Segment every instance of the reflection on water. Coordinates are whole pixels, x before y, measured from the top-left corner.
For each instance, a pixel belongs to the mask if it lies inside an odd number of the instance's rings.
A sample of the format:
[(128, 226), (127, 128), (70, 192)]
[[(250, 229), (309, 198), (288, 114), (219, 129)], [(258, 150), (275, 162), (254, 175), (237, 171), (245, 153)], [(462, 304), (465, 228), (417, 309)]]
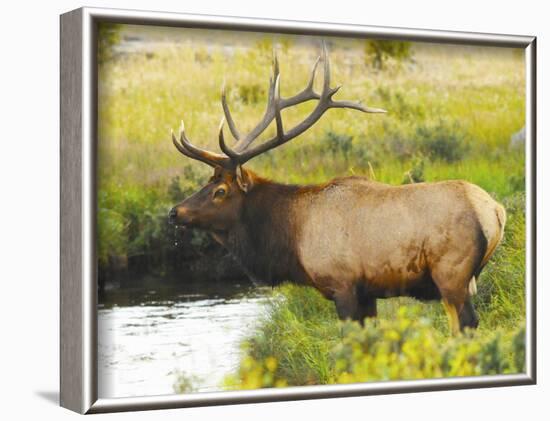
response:
[(120, 397), (168, 394), (174, 393), (173, 386), (179, 373), (191, 377), (199, 392), (217, 391), (224, 376), (234, 370), (239, 360), (239, 346), (243, 338), (250, 334), (266, 299), (262, 290), (245, 285), (210, 285), (208, 292), (204, 285), (195, 287), (151, 289), (127, 291), (109, 291), (101, 298), (98, 313), (98, 351), (99, 397)]

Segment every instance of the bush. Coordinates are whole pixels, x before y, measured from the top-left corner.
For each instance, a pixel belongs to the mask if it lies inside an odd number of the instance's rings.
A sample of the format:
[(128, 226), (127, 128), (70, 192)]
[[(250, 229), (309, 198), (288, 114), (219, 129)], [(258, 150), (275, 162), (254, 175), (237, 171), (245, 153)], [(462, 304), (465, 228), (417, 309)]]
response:
[(190, 375), (180, 371), (176, 371), (176, 380), (173, 385), (174, 392), (180, 394), (196, 392), (197, 390), (197, 384), (200, 383), (200, 379), (198, 377)]
[(379, 69), (383, 69), (388, 59), (393, 58), (399, 61), (407, 59), (411, 57), (411, 43), (405, 41), (383, 40), (368, 40), (365, 44), (365, 49), (364, 49), (367, 61), (375, 68)]
[(349, 155), (352, 150), (353, 144), (353, 137), (345, 134), (336, 133), (329, 131), (326, 135), (326, 146), (329, 152), (335, 157), (341, 154), (343, 155), (345, 161), (348, 161)]
[[(509, 353), (514, 353), (514, 342), (505, 343), (501, 332), (497, 331), (489, 335), (479, 335), (472, 331), (453, 338), (444, 338), (438, 331), (434, 329), (428, 319), (422, 317), (417, 307), (400, 307), (396, 319), (380, 321), (378, 326), (368, 322), (363, 329), (357, 324), (347, 323), (343, 341), (334, 348), (335, 367), (334, 383), (350, 383), (383, 380), (423, 379), (427, 378), (484, 375), (510, 373), (515, 373), (524, 370), (522, 365), (517, 366), (517, 360), (508, 358)], [(519, 330), (514, 338), (520, 338), (524, 336), (523, 330)]]
[[(125, 254), (127, 245), (125, 240), (126, 236), (127, 224), (124, 216), (112, 209), (108, 209), (100, 206), (97, 213), (98, 225), (98, 260), (100, 265), (107, 265), (110, 256), (116, 256)], [(100, 204), (103, 193), (104, 192), (100, 192)]]
[(264, 360), (258, 361), (250, 357), (245, 357), (241, 362), (237, 374), (227, 376), (224, 380), (224, 384), (227, 389), (236, 389), (240, 390), (247, 389), (254, 389), (276, 387), (283, 387), (287, 386), (287, 381), (277, 376), (277, 369), (278, 363), (275, 357), (268, 357)]
[(412, 162), (412, 166), (410, 170), (405, 173), (403, 180), (401, 184), (410, 184), (417, 183), (425, 181), (424, 168), (425, 170), (425, 161), (423, 155), (417, 155)]
[(388, 111), (396, 119), (391, 123), (395, 125), (407, 121), (416, 126), (419, 121), (424, 121), (426, 114), (426, 104), (418, 100), (418, 94), (416, 94), (398, 89), (381, 86), (376, 88), (375, 92), (379, 100), (380, 106)]
[(105, 264), (110, 256), (124, 255), (129, 256), (135, 256), (144, 254), (157, 253), (170, 244), (169, 239), (173, 237), (173, 228), (167, 224), (167, 213), (172, 203), (163, 195), (156, 191), (138, 188), (124, 189), (117, 186), (109, 186), (100, 190), (98, 201), (98, 254), (100, 264)]
[(247, 105), (250, 104), (256, 104), (264, 97), (265, 93), (264, 89), (258, 84), (252, 84), (250, 85), (240, 85), (238, 88), (238, 93), (239, 97), (243, 103)]
[(513, 373), (523, 372), (525, 356), (525, 333), (523, 327), (507, 333), (498, 329), (490, 332), (469, 331), (456, 337), (450, 337), (434, 328), (430, 320), (422, 315), (422, 306), (401, 306), (394, 318), (366, 322), (364, 328), (355, 322), (338, 322), (330, 305), (315, 290), (286, 285), (279, 291), (267, 317), (263, 320), (257, 333), (244, 347), (245, 354), (236, 373), (226, 378), (226, 388), (254, 388), (293, 385), (355, 383), (370, 381), (416, 379)]
[(121, 37), (120, 33), (123, 25), (119, 24), (109, 23), (99, 23), (98, 36), (98, 63), (101, 65), (110, 60), (114, 57), (114, 49), (115, 45), (119, 43)]
[(416, 140), (419, 144), (420, 150), (426, 155), (434, 159), (439, 159), (449, 163), (457, 162), (465, 156), (468, 148), (467, 147), (464, 134), (460, 129), (457, 123), (450, 125), (440, 120), (435, 126), (421, 126), (416, 129)]

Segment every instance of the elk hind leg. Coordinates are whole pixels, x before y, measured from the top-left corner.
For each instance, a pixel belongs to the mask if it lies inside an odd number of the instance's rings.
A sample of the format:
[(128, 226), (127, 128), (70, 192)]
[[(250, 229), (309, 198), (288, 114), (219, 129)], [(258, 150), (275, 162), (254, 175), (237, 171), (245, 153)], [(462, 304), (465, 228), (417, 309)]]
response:
[[(447, 315), (451, 334), (456, 335), (461, 331), (461, 323), (460, 316), (463, 311), (464, 305), (468, 298), (468, 283), (471, 276), (467, 277), (460, 277), (464, 280), (462, 281), (458, 278), (454, 278), (450, 275), (447, 277), (433, 276), (435, 283), (439, 290), (444, 308)], [(466, 315), (470, 314), (468, 309), (465, 314)]]
[(445, 298), (443, 298), (442, 301), (444, 307), (448, 318), (449, 326), (450, 331), (452, 335), (457, 335), (460, 330), (460, 326), (458, 313), (457, 306), (453, 303)]
[(473, 328), (473, 329), (477, 328), (479, 323), (479, 319), (477, 315), (472, 302), (471, 301), (471, 296), (465, 302), (462, 310), (459, 315), (460, 330), (462, 331), (466, 328)]
[(469, 303), (461, 320), (460, 316), (466, 303), (469, 299), (469, 287), (476, 268), (478, 265), (477, 257), (478, 253), (472, 253), (469, 257), (465, 258), (460, 253), (461, 248), (457, 246), (455, 253), (450, 253), (440, 259), (437, 266), (432, 269), (432, 278), (440, 293), (443, 305), (447, 314), (451, 333), (455, 335), (459, 333), (464, 323), (468, 321), (472, 323), (474, 322), (467, 317), (473, 316), (472, 312), (473, 308)]
[(468, 292), (470, 296), (473, 296), (477, 294), (477, 287), (476, 276), (473, 276), (470, 280), (468, 287)]

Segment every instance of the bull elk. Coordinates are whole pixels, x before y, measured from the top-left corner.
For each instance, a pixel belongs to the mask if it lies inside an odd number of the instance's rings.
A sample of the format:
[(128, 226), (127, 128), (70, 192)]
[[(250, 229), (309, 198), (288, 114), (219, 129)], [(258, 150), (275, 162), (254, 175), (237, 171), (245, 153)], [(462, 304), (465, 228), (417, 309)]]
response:
[[(275, 55), (268, 93), (268, 106), (261, 120), (246, 136), (240, 133), (231, 115), (224, 89), (221, 98), (224, 115), (219, 130), (219, 144), (222, 154), (201, 149), (189, 141), (182, 122), (178, 139), (172, 132), (172, 141), (180, 153), (215, 168), (207, 185), (174, 207), (168, 215), (172, 224), (206, 230), (232, 254), (251, 278), (274, 284), (285, 280), (312, 286), (335, 303), (338, 316), (360, 321), (377, 315), (376, 299), (408, 295), (421, 300), (441, 300), (448, 316), (451, 332), (456, 333), (465, 327), (476, 327), (479, 321), (470, 298), (476, 292), (476, 280), (501, 241), (505, 222), (505, 209), (479, 187), (464, 181), (449, 181), (392, 186), (356, 176), (338, 178), (321, 185), (286, 185), (267, 180), (242, 166), (252, 158), (282, 145), (303, 133), (314, 124), (331, 108), (345, 108), (370, 113), (381, 113), (386, 111), (349, 101), (334, 100), (338, 88), (330, 88), (330, 67), (325, 44), (313, 68), (307, 86), (293, 97), (281, 98), (279, 66)], [(280, 111), (308, 101), (317, 101), (313, 111), (292, 129), (284, 126)], [(263, 143), (252, 145), (274, 120), (277, 134)], [(317, 93), (313, 86), (320, 61), (323, 65), (323, 80), (321, 92)], [(236, 142), (232, 148), (224, 137), (224, 120)]]

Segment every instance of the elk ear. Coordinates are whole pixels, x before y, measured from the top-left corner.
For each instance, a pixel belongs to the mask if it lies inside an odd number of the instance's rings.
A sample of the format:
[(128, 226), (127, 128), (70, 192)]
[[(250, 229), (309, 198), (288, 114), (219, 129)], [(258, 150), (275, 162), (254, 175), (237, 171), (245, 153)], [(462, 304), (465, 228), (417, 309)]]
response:
[(236, 181), (240, 189), (245, 193), (247, 193), (252, 187), (252, 181), (247, 172), (243, 170), (241, 166), (239, 165), (236, 169)]

